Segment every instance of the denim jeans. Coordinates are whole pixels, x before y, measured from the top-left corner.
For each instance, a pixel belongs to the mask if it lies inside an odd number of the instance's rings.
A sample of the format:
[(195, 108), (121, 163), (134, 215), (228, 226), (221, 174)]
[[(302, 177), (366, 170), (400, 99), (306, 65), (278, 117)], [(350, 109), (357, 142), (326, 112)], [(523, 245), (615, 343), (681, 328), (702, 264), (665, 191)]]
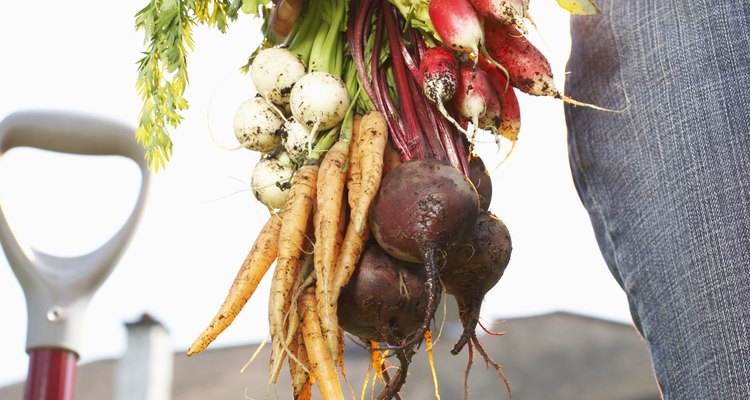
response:
[(572, 46), (565, 92), (575, 99), (620, 111), (606, 112), (566, 105), (570, 163), (578, 194), (587, 209), (603, 255), (614, 276), (627, 294), (635, 324), (650, 348), (655, 374), (665, 399), (750, 399), (750, 0), (719, 1), (699, 0), (598, 0), (602, 15), (571, 17)]

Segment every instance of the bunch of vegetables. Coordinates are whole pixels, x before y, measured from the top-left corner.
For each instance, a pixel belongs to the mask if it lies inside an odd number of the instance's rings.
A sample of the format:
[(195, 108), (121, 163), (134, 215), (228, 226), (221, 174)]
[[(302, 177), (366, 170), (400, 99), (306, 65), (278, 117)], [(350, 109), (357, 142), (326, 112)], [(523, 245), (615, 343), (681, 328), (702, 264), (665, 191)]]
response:
[[(229, 326), (273, 265), (269, 310), (271, 346), (270, 379), (274, 383), (287, 359), (295, 399), (310, 398), (313, 381), (324, 399), (343, 399), (339, 372), (343, 377), (345, 331), (370, 350), (375, 371), (385, 384), (378, 399), (398, 398), (410, 361), (424, 340), (431, 358), (431, 325), (443, 292), (456, 298), (464, 331), (451, 352), (457, 355), (467, 344), (470, 354), (476, 349), (510, 389), (500, 367), (484, 350), (475, 333), (484, 296), (498, 282), (509, 262), (512, 247), (508, 228), (489, 210), (493, 184), (481, 159), (472, 153), (478, 133), (493, 135), (499, 147), (503, 140), (515, 145), (520, 129), (520, 113), (516, 91), (578, 103), (556, 90), (548, 61), (524, 36), (528, 19), (528, 0), (288, 0), (278, 6), (268, 0), (220, 1), (154, 0), (137, 15), (137, 25), (150, 35), (150, 49), (139, 65), (139, 86), (145, 102), (138, 134), (154, 166), (163, 166), (172, 149), (163, 123), (178, 124), (180, 110), (187, 106), (180, 92), (186, 83), (184, 46), (192, 19), (224, 28), (240, 8), (264, 19), (264, 41), (245, 67), (258, 94), (239, 105), (234, 118), (234, 132), (241, 146), (263, 155), (252, 171), (253, 194), (271, 213), (231, 286), (229, 294), (211, 322), (190, 347), (188, 356), (202, 351)], [(401, 365), (395, 376), (389, 376), (384, 356), (395, 355)], [(568, 8), (591, 3), (559, 1)], [(176, 25), (183, 36), (167, 34)]]

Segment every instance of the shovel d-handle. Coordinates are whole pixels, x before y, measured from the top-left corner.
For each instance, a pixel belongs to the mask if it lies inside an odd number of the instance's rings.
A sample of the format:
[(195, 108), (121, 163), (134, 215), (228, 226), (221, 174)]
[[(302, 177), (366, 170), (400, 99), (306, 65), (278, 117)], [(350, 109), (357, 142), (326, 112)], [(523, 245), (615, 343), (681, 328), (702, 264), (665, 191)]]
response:
[[(88, 116), (56, 112), (26, 111), (12, 114), (0, 122), (0, 155), (14, 147), (30, 147), (64, 153), (87, 155), (109, 155), (126, 157), (134, 161), (140, 169), (142, 175), (140, 190), (135, 206), (123, 226), (101, 247), (85, 255), (73, 257), (61, 257), (43, 253), (31, 247), (16, 237), (6, 218), (0, 204), (0, 241), (10, 264), (23, 289), (27, 303), (28, 325), (26, 350), (32, 355), (31, 373), (36, 349), (49, 349), (53, 355), (57, 352), (70, 352), (77, 357), (80, 351), (85, 312), (94, 293), (110, 273), (126, 246), (134, 230), (144, 204), (149, 178), (149, 174), (142, 146), (136, 142), (133, 128)], [(68, 360), (64, 354), (61, 359)]]

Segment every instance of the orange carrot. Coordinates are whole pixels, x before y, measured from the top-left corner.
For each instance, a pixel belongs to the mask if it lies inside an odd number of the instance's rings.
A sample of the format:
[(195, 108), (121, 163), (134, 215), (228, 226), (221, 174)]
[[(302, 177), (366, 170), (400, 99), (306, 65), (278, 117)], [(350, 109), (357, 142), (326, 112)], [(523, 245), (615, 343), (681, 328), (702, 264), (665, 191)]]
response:
[(309, 372), (309, 362), (301, 330), (298, 329), (295, 337), (289, 345), (290, 350), (295, 357), (299, 362), (290, 361), (289, 363), (293, 392), (294, 400), (306, 400), (311, 399), (311, 378)]
[[(287, 345), (285, 341), (284, 320), (286, 313), (285, 306), (292, 286), (296, 278), (297, 267), (304, 244), (307, 228), (316, 194), (315, 189), (319, 165), (311, 164), (304, 164), (294, 175), (288, 198), (285, 205), (282, 225), (279, 234), (278, 258), (273, 277), (272, 288), (269, 299), (269, 324), (273, 348), (281, 347), (286, 350)], [(272, 376), (272, 382), (275, 382), (276, 376)]]
[(335, 315), (336, 310), (335, 303), (337, 299), (333, 298), (332, 279), (339, 250), (338, 241), (344, 193), (345, 177), (345, 169), (348, 157), (349, 143), (342, 141), (338, 141), (327, 152), (321, 164), (317, 182), (317, 199), (315, 231), (315, 239), (316, 243), (314, 252), (316, 281), (316, 298), (318, 302), (318, 312), (321, 322), (321, 327), (330, 353), (336, 362), (338, 356), (338, 327)]
[(366, 229), (366, 222), (369, 212), (369, 207), (377, 192), (382, 178), (384, 152), (388, 134), (385, 118), (380, 112), (372, 111), (363, 116), (359, 128), (358, 151), (361, 155), (359, 160), (362, 177), (361, 182), (361, 192), (358, 197), (357, 204), (353, 207), (352, 222), (358, 235), (363, 236)]
[(359, 141), (360, 132), (361, 116), (356, 114), (353, 119), (352, 130), (350, 141), (349, 162), (347, 176), (348, 204), (350, 208), (354, 208), (358, 202), (361, 179)]
[(309, 287), (300, 297), (298, 306), (302, 317), (302, 322), (301, 327), (304, 339), (304, 343), (310, 363), (311, 370), (315, 378), (315, 382), (323, 400), (336, 400), (343, 399), (343, 395), (337, 373), (335, 365), (330, 355), (321, 330), (320, 321), (316, 312), (317, 301), (313, 289)]
[(221, 334), (233, 321), (257, 288), (264, 275), (276, 259), (278, 247), (278, 239), (282, 220), (280, 215), (272, 215), (261, 230), (237, 274), (223, 303), (208, 326), (193, 343), (187, 352), (188, 356), (201, 352)]
[[(287, 297), (284, 303), (282, 312), (284, 325), (283, 324), (284, 334), (282, 339), (277, 341), (276, 345), (271, 347), (271, 353), (270, 372), (271, 382), (275, 382), (277, 378), (287, 354), (287, 344), (291, 343), (298, 334), (300, 322), (299, 317), (299, 311), (297, 305), (298, 299), (304, 289), (313, 285), (313, 279), (314, 275), (311, 273), (313, 266), (313, 262), (312, 249), (313, 243), (306, 240), (302, 251), (308, 256), (299, 260), (297, 269), (292, 275), (295, 277)], [(300, 362), (295, 357), (295, 353), (289, 352), (291, 362), (299, 364)], [(306, 234), (312, 236), (311, 229), (309, 226)], [(303, 369), (306, 369), (303, 364)]]

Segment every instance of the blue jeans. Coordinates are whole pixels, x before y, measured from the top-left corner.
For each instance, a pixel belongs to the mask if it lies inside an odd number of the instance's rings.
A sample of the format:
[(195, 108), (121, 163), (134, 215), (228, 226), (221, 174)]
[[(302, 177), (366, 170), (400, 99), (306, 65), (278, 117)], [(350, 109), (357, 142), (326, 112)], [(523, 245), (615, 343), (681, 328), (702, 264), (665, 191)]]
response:
[(616, 280), (627, 294), (634, 321), (650, 350), (656, 377), (665, 399), (750, 399), (750, 1), (665, 0), (598, 0), (602, 15), (571, 17), (572, 46), (565, 92), (573, 98), (624, 112), (604, 112), (566, 105), (571, 168), (580, 198), (588, 211), (601, 251)]

